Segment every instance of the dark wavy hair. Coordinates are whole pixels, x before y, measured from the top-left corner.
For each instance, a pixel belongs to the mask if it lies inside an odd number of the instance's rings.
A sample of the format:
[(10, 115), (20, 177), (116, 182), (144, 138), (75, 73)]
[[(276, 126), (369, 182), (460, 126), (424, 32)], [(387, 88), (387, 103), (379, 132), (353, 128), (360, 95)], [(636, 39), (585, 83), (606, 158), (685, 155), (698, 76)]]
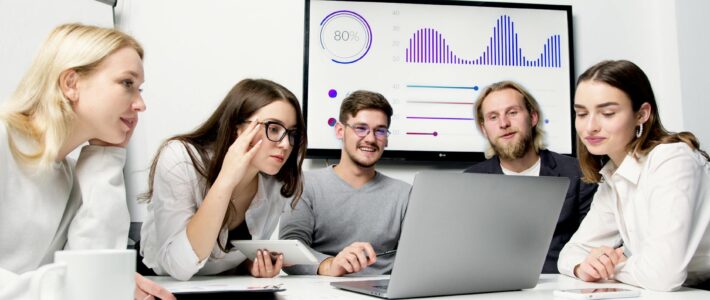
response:
[[(627, 151), (637, 159), (648, 154), (654, 147), (661, 144), (683, 142), (703, 155), (706, 159), (710, 160), (708, 154), (699, 148), (699, 142), (691, 132), (685, 132), (673, 133), (666, 130), (661, 122), (655, 97), (649, 80), (645, 73), (635, 64), (626, 60), (607, 60), (596, 64), (580, 75), (577, 81), (577, 86), (586, 81), (602, 82), (618, 89), (625, 93), (631, 101), (632, 110), (637, 113), (644, 103), (648, 103), (651, 108), (649, 119), (643, 125), (643, 131), (641, 135), (630, 142), (627, 146)], [(583, 181), (591, 183), (597, 183), (601, 181), (601, 176), (599, 172), (603, 166), (610, 158), (606, 155), (592, 155), (577, 135), (577, 153), (583, 175)]]
[[(162, 144), (151, 165), (149, 176), (149, 187), (147, 192), (140, 196), (141, 200), (149, 201), (153, 193), (154, 176), (159, 155), (167, 143), (174, 140), (184, 143), (196, 172), (206, 180), (203, 197), (215, 181), (221, 169), (227, 151), (237, 138), (236, 134), (238, 126), (246, 120), (258, 110), (276, 101), (286, 101), (291, 104), (296, 112), (297, 128), (299, 135), (293, 146), (293, 150), (283, 166), (274, 177), (283, 184), (280, 191), (281, 195), (285, 197), (292, 197), (291, 206), (295, 206), (303, 191), (303, 185), (302, 166), (307, 146), (305, 124), (300, 105), (295, 95), (286, 88), (279, 84), (269, 80), (261, 79), (244, 79), (235, 85), (208, 119), (194, 131), (169, 138)], [(230, 202), (223, 223), (223, 227), (236, 217), (237, 212), (235, 206)], [(218, 242), (219, 247), (226, 252), (226, 247)], [(192, 145), (195, 150), (187, 146)]]

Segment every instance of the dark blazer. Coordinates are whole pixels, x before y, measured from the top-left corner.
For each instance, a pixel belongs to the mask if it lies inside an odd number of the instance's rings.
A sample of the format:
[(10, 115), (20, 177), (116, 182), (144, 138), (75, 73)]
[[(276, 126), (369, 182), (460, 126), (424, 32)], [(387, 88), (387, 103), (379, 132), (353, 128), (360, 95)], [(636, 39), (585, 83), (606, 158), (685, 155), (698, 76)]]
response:
[[(543, 268), (542, 273), (559, 273), (557, 266), (557, 262), (560, 252), (563, 247), (570, 239), (577, 229), (589, 210), (593, 196), (597, 188), (597, 184), (587, 184), (581, 181), (582, 175), (577, 158), (561, 155), (551, 151), (541, 149), (540, 154), (541, 159), (540, 176), (544, 176), (569, 177), (570, 183), (566, 196)], [(503, 174), (498, 156), (495, 156), (490, 159), (481, 162), (465, 170), (464, 173), (478, 173)]]

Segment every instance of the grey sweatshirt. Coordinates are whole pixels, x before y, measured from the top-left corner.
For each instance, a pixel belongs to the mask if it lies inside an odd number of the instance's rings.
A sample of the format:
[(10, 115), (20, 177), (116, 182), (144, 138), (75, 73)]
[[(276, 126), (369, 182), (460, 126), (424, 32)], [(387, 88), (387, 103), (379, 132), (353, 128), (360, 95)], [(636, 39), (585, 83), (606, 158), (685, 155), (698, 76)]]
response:
[[(411, 185), (384, 175), (378, 172), (372, 180), (358, 189), (354, 189), (339, 177), (330, 166), (325, 168), (304, 173), (305, 183), (303, 195), (293, 210), (288, 204), (280, 220), (280, 239), (294, 239), (299, 240), (311, 248), (319, 263), (329, 257), (334, 256), (353, 242), (370, 242), (377, 253), (396, 249), (400, 234), (402, 222), (405, 214)], [(376, 263), (361, 271), (356, 275), (378, 275), (391, 273), (395, 255), (378, 256)], [(316, 274), (318, 265), (297, 265), (283, 269), (289, 274)]]

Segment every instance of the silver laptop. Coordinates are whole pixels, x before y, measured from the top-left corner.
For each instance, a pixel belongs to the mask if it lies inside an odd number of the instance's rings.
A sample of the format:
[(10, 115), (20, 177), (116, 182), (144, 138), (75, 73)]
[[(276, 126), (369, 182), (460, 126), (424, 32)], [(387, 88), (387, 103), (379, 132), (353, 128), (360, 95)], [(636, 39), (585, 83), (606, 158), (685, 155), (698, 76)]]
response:
[(390, 280), (345, 281), (330, 283), (335, 287), (388, 299), (516, 290), (531, 288), (537, 284), (564, 200), (569, 181), (567, 177), (541, 177), (443, 172), (421, 172), (416, 175), (412, 189)]

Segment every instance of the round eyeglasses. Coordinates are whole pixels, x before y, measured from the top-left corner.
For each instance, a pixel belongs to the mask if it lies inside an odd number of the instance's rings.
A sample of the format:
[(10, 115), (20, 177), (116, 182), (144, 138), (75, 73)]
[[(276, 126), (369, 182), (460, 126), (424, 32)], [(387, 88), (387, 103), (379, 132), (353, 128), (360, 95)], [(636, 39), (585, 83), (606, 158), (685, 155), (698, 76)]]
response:
[[(256, 122), (259, 124), (264, 125), (266, 137), (269, 140), (276, 143), (281, 142), (288, 134), (288, 141), (291, 146), (295, 146), (299, 140), (300, 132), (297, 128), (288, 129), (282, 124), (278, 122), (272, 121), (267, 121), (265, 122)], [(243, 123), (251, 123), (252, 121), (248, 120)]]
[(377, 139), (386, 139), (390, 135), (390, 131), (384, 127), (378, 127), (372, 130), (369, 126), (360, 124), (352, 125), (345, 123), (344, 126), (351, 128), (358, 137), (363, 138), (365, 137), (372, 131)]

